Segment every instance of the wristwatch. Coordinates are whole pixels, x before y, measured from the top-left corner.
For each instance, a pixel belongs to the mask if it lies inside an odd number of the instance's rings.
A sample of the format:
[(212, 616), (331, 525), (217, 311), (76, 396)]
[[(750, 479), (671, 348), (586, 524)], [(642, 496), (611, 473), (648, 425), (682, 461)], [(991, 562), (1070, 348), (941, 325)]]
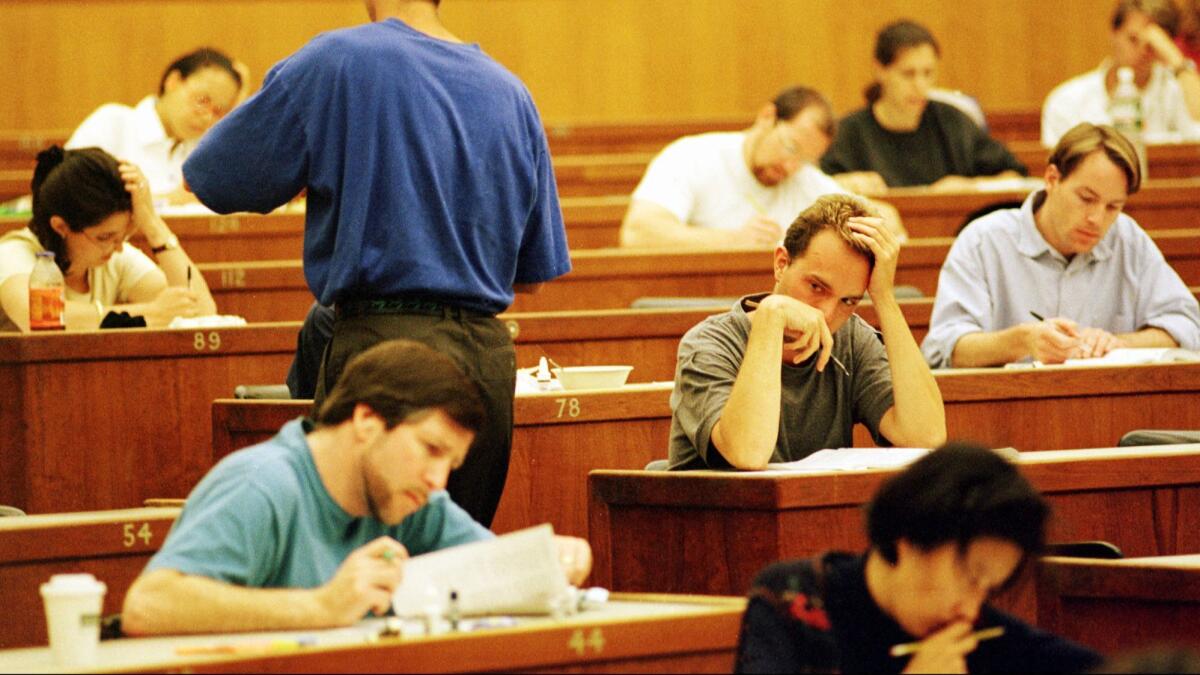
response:
[(180, 245), (179, 238), (173, 234), (166, 239), (162, 245), (151, 248), (151, 252), (156, 255), (168, 250), (179, 249)]
[(1173, 76), (1177, 77), (1182, 73), (1189, 70), (1193, 72), (1197, 72), (1197, 63), (1192, 59), (1185, 59), (1172, 69)]

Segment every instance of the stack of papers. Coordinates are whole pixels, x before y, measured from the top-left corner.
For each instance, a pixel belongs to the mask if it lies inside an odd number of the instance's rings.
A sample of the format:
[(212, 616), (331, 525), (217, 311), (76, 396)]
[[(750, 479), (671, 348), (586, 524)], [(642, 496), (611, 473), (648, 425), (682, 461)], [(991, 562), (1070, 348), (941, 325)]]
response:
[(1111, 351), (1102, 357), (1087, 359), (1068, 359), (1063, 364), (1068, 366), (1092, 366), (1135, 365), (1161, 363), (1200, 362), (1200, 352), (1177, 348), (1119, 348)]
[(404, 561), (403, 579), (393, 596), (393, 610), (397, 616), (404, 617), (447, 613), (451, 590), (458, 595), (458, 612), (462, 615), (509, 614), (549, 614), (569, 591), (569, 584), (560, 565), (552, 527), (546, 524), (511, 533), (489, 540), (441, 550)]
[(920, 448), (842, 448), (821, 450), (801, 460), (783, 463), (768, 463), (768, 470), (779, 470), (808, 473), (896, 468), (905, 466), (929, 453), (930, 449)]

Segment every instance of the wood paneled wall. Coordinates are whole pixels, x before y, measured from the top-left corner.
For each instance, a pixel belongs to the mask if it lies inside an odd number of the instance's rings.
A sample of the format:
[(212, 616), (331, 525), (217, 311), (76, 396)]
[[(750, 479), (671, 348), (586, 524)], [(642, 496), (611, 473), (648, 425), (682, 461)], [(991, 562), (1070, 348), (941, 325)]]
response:
[[(776, 90), (792, 82), (807, 82), (828, 93), (841, 113), (861, 105), (860, 91), (869, 78), (874, 33), (885, 21), (907, 16), (925, 22), (941, 39), (943, 50), (942, 84), (970, 92), (991, 109), (1036, 109), (1054, 84), (1094, 66), (1108, 50), (1109, 0), (1008, 0), (661, 0), (445, 0), (442, 12), (447, 24), (464, 39), (474, 40), (528, 83), (548, 123), (730, 117), (749, 115)], [(221, 47), (244, 59), (259, 82), (269, 66), (319, 32), (366, 21), (362, 2), (345, 0), (0, 0), (0, 81), (6, 86), (0, 129), (70, 129), (99, 104), (110, 100), (132, 103), (155, 88), (163, 68), (174, 56), (205, 43)]]

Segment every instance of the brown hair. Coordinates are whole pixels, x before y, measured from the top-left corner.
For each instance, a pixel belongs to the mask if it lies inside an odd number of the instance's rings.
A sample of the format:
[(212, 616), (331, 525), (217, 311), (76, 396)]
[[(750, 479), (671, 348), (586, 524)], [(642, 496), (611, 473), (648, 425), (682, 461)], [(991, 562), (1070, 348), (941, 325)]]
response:
[(777, 121), (791, 121), (802, 112), (810, 107), (819, 106), (826, 114), (826, 122), (822, 131), (832, 138), (836, 135), (836, 123), (832, 106), (828, 100), (817, 90), (803, 86), (793, 86), (778, 93), (773, 100)]
[(1056, 167), (1063, 179), (1070, 175), (1086, 157), (1095, 152), (1102, 152), (1125, 173), (1127, 185), (1127, 194), (1132, 195), (1139, 191), (1142, 178), (1138, 151), (1131, 142), (1111, 126), (1097, 125), (1085, 122), (1077, 125), (1069, 130), (1060, 140), (1051, 153), (1048, 163)]
[(1114, 11), (1112, 19), (1112, 30), (1119, 30), (1127, 18), (1129, 13), (1135, 11), (1145, 14), (1171, 36), (1175, 37), (1179, 32), (1180, 16), (1179, 9), (1172, 0), (1119, 0)]
[[(933, 34), (925, 26), (910, 20), (899, 20), (886, 26), (878, 32), (874, 53), (874, 60), (883, 67), (891, 65), (902, 51), (928, 44), (932, 47), (936, 55), (940, 58), (940, 46)], [(882, 85), (876, 81), (867, 86), (863, 93), (869, 105), (875, 103), (882, 97)]]
[(51, 217), (58, 216), (65, 221), (72, 232), (81, 232), (100, 223), (113, 214), (132, 211), (132, 201), (120, 173), (119, 162), (104, 150), (94, 147), (66, 150), (54, 145), (39, 153), (31, 184), (32, 202), (32, 216), (29, 227), (45, 250), (55, 252), (55, 262), (65, 273), (70, 267), (65, 241), (51, 226)]
[(478, 388), (449, 358), (420, 343), (406, 340), (390, 340), (374, 346), (351, 359), (334, 387), (314, 415), (314, 421), (319, 427), (337, 425), (351, 418), (358, 403), (365, 404), (383, 419), (388, 429), (432, 410), (441, 410), (463, 428), (476, 433), (482, 425), (485, 413)]
[(805, 253), (814, 235), (823, 230), (833, 230), (852, 248), (863, 255), (873, 268), (874, 262), (874, 254), (868, 246), (857, 239), (847, 223), (850, 218), (863, 217), (877, 217), (877, 213), (860, 198), (847, 194), (828, 194), (820, 197), (807, 208), (801, 212), (789, 227), (784, 240), (784, 245), (790, 258), (801, 256)]

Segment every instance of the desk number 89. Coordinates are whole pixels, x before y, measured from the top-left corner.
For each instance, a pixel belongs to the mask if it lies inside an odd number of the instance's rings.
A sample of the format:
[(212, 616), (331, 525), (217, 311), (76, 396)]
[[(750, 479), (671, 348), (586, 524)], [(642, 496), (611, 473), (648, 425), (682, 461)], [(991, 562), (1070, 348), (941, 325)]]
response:
[(221, 346), (221, 341), (220, 334), (214, 331), (207, 334), (200, 332), (194, 333), (194, 347), (196, 351), (218, 351)]

